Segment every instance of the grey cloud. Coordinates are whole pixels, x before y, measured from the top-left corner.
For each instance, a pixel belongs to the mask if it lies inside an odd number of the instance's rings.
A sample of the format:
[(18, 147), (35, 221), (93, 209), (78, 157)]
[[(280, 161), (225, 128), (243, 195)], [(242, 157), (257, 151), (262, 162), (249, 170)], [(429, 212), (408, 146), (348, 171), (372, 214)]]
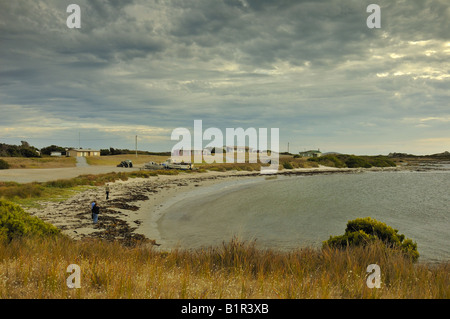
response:
[[(65, 26), (66, 8), (72, 1), (49, 1), (13, 1), (0, 3), (0, 105), (22, 105), (22, 118), (41, 112), (64, 122), (83, 123), (90, 119), (99, 125), (145, 125), (171, 128), (190, 125), (194, 119), (202, 119), (211, 126), (224, 127), (234, 125), (283, 128), (282, 136), (291, 137), (295, 131), (307, 132), (307, 138), (318, 140), (334, 136), (350, 138), (357, 132), (369, 137), (377, 132), (386, 138), (395, 127), (404, 129), (405, 136), (420, 133), (400, 122), (406, 115), (441, 116), (448, 115), (448, 78), (436, 76), (449, 74), (448, 53), (442, 47), (449, 34), (449, 8), (444, 0), (378, 2), (382, 9), (382, 29), (370, 30), (366, 25), (366, 4), (359, 1), (263, 1), (259, 0), (131, 1), (79, 1), (82, 11), (82, 29), (73, 31)], [(22, 120), (11, 112), (0, 124), (13, 126)], [(429, 124), (429, 131), (441, 132), (443, 127), (441, 122)], [(409, 41), (430, 40), (425, 46), (412, 46)], [(437, 51), (427, 57), (424, 53), (426, 49)], [(390, 53), (399, 54), (394, 59)]]

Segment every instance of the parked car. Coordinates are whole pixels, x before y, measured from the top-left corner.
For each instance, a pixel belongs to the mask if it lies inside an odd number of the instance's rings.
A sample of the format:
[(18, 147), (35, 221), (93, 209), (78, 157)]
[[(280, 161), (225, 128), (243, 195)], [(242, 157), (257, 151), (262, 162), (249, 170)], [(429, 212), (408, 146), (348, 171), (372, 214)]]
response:
[(123, 161), (119, 164), (116, 166), (119, 167), (132, 168), (133, 166), (133, 165), (131, 160), (126, 160), (124, 161)]

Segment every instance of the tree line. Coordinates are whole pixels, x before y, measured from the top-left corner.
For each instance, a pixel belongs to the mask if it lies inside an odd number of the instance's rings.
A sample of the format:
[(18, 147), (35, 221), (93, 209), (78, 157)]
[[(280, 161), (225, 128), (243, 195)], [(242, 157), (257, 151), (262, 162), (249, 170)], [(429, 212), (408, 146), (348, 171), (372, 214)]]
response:
[(35, 147), (30, 145), (29, 144), (29, 143), (25, 141), (21, 141), (21, 145), (11, 145), (3, 143), (0, 143), (0, 157), (40, 157), (41, 155), (41, 151)]
[[(30, 145), (27, 141), (21, 141), (21, 145), (13, 145), (2, 143), (0, 143), (0, 157), (42, 157), (42, 155), (50, 156), (52, 152), (60, 152), (64, 154), (68, 148), (55, 145), (51, 145), (40, 149)], [(112, 155), (129, 154), (135, 154), (136, 152), (135, 150), (123, 149), (119, 149), (110, 147), (109, 149), (101, 149), (100, 152), (102, 156)], [(138, 149), (137, 153), (140, 155), (153, 155), (170, 156), (170, 152), (159, 152), (139, 151)]]
[[(130, 154), (136, 154), (136, 152), (136, 150), (122, 149), (118, 149), (110, 147), (109, 149), (100, 149), (100, 155), (103, 156), (113, 155)], [(155, 152), (143, 151), (137, 150), (137, 154), (142, 155), (156, 155), (165, 156), (169, 156), (172, 154), (169, 152)]]

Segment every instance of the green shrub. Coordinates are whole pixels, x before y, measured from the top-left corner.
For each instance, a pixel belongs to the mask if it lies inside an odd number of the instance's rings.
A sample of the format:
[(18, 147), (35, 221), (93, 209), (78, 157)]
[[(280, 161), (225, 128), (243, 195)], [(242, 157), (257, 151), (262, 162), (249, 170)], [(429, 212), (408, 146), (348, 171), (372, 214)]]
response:
[(367, 160), (372, 166), (379, 167), (395, 167), (396, 165), (393, 161), (388, 158), (384, 156), (374, 156), (376, 157), (371, 157), (367, 158)]
[(52, 225), (44, 222), (36, 217), (32, 217), (19, 206), (15, 204), (6, 201), (0, 200), (0, 240), (8, 242), (17, 237), (30, 236), (36, 235), (39, 236), (53, 236), (60, 233), (59, 229)]
[(220, 167), (212, 166), (214, 167), (208, 167), (207, 169), (211, 171), (218, 171), (223, 172), (227, 170), (222, 166)]
[(283, 162), (282, 164), (284, 169), (292, 169), (294, 168), (292, 164), (289, 162)]
[(393, 161), (388, 158), (384, 156), (361, 156), (342, 154), (338, 154), (336, 155), (326, 155), (319, 157), (313, 158), (309, 158), (308, 161), (315, 162), (322, 165), (326, 166), (342, 168), (346, 167), (351, 168), (358, 168), (383, 167), (395, 167), (396, 165)]
[(9, 163), (2, 159), (0, 159), (0, 169), (9, 169), (10, 167)]
[(365, 160), (366, 159), (354, 155), (350, 155), (345, 161), (346, 166), (350, 168), (360, 168), (358, 167), (369, 168), (373, 166)]
[(324, 155), (324, 156), (312, 158), (309, 158), (308, 161), (317, 162), (317, 163), (325, 166), (341, 168), (347, 167), (345, 163), (339, 158), (335, 155)]
[(76, 180), (77, 179), (57, 179), (59, 180), (55, 180), (47, 182), (44, 185), (47, 187), (60, 188), (69, 188), (73, 187), (77, 185)]
[(405, 254), (412, 258), (415, 262), (419, 256), (416, 243), (409, 239), (405, 240), (405, 236), (402, 234), (398, 234), (398, 230), (391, 227), (383, 223), (369, 217), (365, 218), (359, 218), (354, 220), (348, 221), (344, 236), (343, 235), (331, 237), (327, 241), (323, 242), (324, 246), (336, 247), (341, 248), (349, 246), (363, 246), (380, 239), (388, 248), (401, 248)]

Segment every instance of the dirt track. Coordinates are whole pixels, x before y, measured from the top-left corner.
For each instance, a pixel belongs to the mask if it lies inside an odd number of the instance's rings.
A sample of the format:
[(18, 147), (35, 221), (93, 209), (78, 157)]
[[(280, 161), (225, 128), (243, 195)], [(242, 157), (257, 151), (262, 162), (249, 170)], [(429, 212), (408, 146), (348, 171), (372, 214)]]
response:
[(137, 170), (140, 168), (122, 168), (111, 166), (88, 166), (86, 167), (55, 168), (39, 169), (16, 169), (0, 170), (0, 181), (11, 181), (20, 183), (39, 182), (44, 182), (59, 179), (65, 179), (77, 177), (77, 176), (87, 174), (100, 174), (112, 172), (129, 172), (133, 170)]

